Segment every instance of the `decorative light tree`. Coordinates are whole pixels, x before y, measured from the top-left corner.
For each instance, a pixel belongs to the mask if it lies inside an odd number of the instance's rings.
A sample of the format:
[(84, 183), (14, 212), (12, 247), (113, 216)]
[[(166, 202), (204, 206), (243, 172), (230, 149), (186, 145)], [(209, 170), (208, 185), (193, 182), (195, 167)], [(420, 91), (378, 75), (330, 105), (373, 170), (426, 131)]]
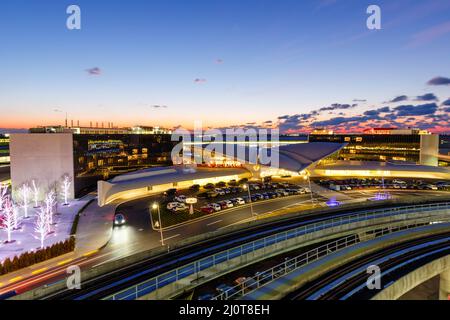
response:
[(50, 190), (47, 194), (45, 198), (45, 207), (46, 205), (45, 211), (50, 225), (53, 224), (53, 207), (55, 204), (55, 198), (56, 200), (55, 192), (52, 190)]
[(66, 174), (63, 178), (63, 182), (62, 186), (64, 199), (64, 204), (62, 204), (66, 206), (69, 204), (68, 201), (69, 190), (71, 183), (70, 177), (67, 175)]
[(18, 230), (19, 228), (19, 210), (17, 206), (15, 205), (13, 201), (11, 201), (11, 205), (13, 214), (13, 228), (14, 230)]
[(0, 212), (1, 212), (5, 204), (7, 197), (8, 186), (1, 183), (0, 184)]
[(32, 180), (32, 188), (33, 194), (34, 208), (38, 208), (39, 206), (39, 189), (35, 181), (36, 180)]
[(31, 190), (28, 184), (29, 183), (24, 183), (19, 189), (20, 195), (21, 193), (22, 203), (22, 207), (24, 211), (24, 218), (28, 218), (28, 213), (29, 199), (29, 195)]
[(11, 234), (14, 228), (15, 222), (16, 224), (14, 217), (14, 211), (13, 204), (10, 198), (8, 197), (7, 196), (3, 204), (3, 224), (2, 228), (6, 230), (7, 234), (7, 243), (11, 243)]
[(44, 242), (49, 233), (50, 229), (49, 219), (47, 209), (43, 207), (42, 207), (37, 210), (36, 219), (34, 227), (34, 231), (35, 231), (37, 235), (35, 238), (39, 240), (40, 240), (41, 247), (43, 250), (44, 246)]

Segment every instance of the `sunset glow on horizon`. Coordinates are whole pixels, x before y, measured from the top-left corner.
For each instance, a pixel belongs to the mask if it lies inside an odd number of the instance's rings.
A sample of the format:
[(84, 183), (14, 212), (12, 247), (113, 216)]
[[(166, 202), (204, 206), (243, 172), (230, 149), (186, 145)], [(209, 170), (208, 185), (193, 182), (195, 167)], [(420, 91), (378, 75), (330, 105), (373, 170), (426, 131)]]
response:
[(309, 132), (315, 128), (326, 127), (338, 132), (359, 132), (368, 127), (415, 127), (434, 132), (449, 132), (450, 90), (450, 19), (450, 1), (379, 1), (382, 9), (382, 30), (367, 30), (366, 23), (368, 1), (302, 1), (286, 0), (281, 4), (264, 0), (234, 1), (134, 1), (132, 6), (110, 0), (107, 5), (97, 1), (79, 0), (83, 22), (80, 30), (67, 30), (66, 25), (68, 1), (23, 2), (7, 1), (0, 12), (0, 38), (6, 50), (1, 52), (2, 73), (0, 77), (0, 130), (65, 124), (65, 120), (84, 126), (113, 122), (117, 128), (137, 125), (193, 128), (195, 121), (202, 121), (204, 128), (251, 127), (279, 128), (282, 133)]

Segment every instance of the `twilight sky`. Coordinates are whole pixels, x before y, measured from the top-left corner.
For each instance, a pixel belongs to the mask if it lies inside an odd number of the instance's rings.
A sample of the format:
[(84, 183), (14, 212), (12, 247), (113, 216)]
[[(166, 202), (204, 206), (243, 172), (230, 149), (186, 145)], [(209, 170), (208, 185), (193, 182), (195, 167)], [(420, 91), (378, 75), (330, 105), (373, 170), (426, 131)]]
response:
[[(0, 128), (26, 128), (37, 125), (63, 124), (66, 111), (69, 118), (87, 126), (91, 122), (112, 122), (120, 127), (138, 124), (193, 128), (195, 120), (202, 120), (205, 127), (256, 126), (280, 127), (283, 132), (300, 132), (324, 126), (340, 131), (357, 131), (370, 126), (417, 126), (437, 132), (450, 132), (450, 0), (404, 0), (392, 1), (336, 0), (149, 0), (145, 1), (93, 0), (55, 0), (39, 1), (3, 0), (0, 5)], [(371, 4), (378, 4), (382, 11), (382, 30), (368, 30), (366, 26), (366, 8)], [(82, 30), (67, 30), (66, 25), (66, 9), (71, 3), (81, 6)]]

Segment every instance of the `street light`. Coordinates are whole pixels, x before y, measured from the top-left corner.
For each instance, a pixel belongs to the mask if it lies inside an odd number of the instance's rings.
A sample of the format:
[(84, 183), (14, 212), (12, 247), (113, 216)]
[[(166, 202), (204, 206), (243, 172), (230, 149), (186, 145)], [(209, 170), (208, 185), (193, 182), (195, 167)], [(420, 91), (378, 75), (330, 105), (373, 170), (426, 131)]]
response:
[[(158, 226), (156, 226), (156, 222), (155, 225), (157, 228), (159, 225), (159, 229), (161, 238), (161, 242), (162, 246), (164, 246), (164, 242), (162, 226), (161, 218), (160, 213), (160, 208), (158, 204), (158, 203), (155, 202), (152, 206), (152, 208), (158, 212), (158, 222), (157, 220)], [(153, 218), (152, 221), (153, 223)]]
[(250, 186), (248, 184), (244, 184), (246, 185), (243, 185), (244, 190), (246, 189), (248, 192), (248, 196), (249, 198), (251, 211), (252, 217), (257, 215), (254, 213), (252, 201), (250, 191)]
[(314, 204), (315, 200), (313, 196), (312, 188), (311, 185), (310, 176), (310, 172), (307, 170), (305, 170), (304, 180), (305, 179), (309, 180), (308, 181), (309, 188), (311, 199), (311, 203)]

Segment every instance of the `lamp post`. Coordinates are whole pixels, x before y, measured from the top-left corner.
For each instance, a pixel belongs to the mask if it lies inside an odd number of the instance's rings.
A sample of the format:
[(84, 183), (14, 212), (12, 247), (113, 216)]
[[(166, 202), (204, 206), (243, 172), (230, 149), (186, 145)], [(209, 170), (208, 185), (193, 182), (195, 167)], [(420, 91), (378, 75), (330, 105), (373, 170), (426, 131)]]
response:
[(315, 199), (314, 199), (311, 185), (310, 176), (310, 172), (307, 170), (305, 170), (305, 175), (304, 177), (308, 180), (308, 184), (311, 198), (311, 203), (314, 204)]
[(256, 216), (256, 214), (254, 213), (252, 201), (250, 191), (250, 186), (247, 184), (246, 183), (243, 187), (245, 190), (246, 188), (248, 192), (249, 202), (250, 200), (250, 205), (252, 217)]
[(164, 247), (164, 240), (163, 236), (162, 225), (160, 213), (160, 209), (158, 203), (155, 202), (152, 206), (152, 208), (158, 212), (158, 220), (160, 234), (162, 247), (163, 245)]

